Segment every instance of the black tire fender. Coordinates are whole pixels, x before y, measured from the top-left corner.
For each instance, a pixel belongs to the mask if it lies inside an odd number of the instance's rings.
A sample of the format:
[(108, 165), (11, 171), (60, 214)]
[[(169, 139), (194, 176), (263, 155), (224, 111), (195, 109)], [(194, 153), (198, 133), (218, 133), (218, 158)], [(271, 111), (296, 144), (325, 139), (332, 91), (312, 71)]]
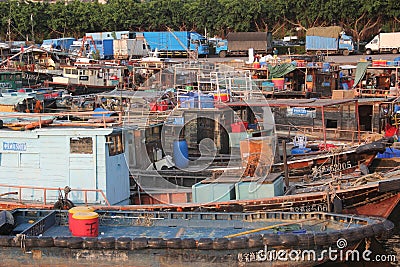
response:
[(166, 244), (167, 248), (178, 249), (180, 249), (182, 246), (182, 240), (179, 238), (171, 238), (167, 240), (166, 239)]
[(213, 247), (213, 240), (210, 238), (200, 238), (197, 243), (197, 248), (201, 250), (211, 250)]
[(66, 237), (55, 237), (54, 240), (54, 246), (59, 247), (67, 247), (68, 245), (68, 239), (70, 238)]
[(149, 238), (147, 241), (149, 249), (150, 248), (156, 249), (165, 248), (166, 246), (166, 240), (165, 240), (162, 238)]
[(25, 246), (28, 248), (31, 248), (39, 246), (37, 244), (37, 239), (39, 239), (35, 236), (29, 236), (31, 237), (27, 237), (24, 242), (25, 242)]
[(88, 237), (90, 238), (85, 238), (84, 242), (83, 243), (83, 248), (88, 249), (96, 249), (98, 244), (97, 245), (98, 239), (94, 237)]
[(12, 246), (12, 242), (14, 237), (10, 236), (0, 236), (0, 247), (8, 247)]
[(217, 238), (213, 240), (213, 249), (216, 250), (222, 250), (227, 248), (228, 247), (229, 239), (227, 238)]
[(389, 220), (384, 220), (383, 224), (384, 231), (382, 235), (380, 236), (384, 239), (387, 239), (391, 237), (394, 233), (394, 227), (395, 227), (393, 223)]
[(330, 244), (330, 241), (327, 233), (316, 233), (314, 236), (314, 244), (318, 246), (325, 246)]
[(298, 244), (298, 239), (296, 234), (286, 233), (288, 234), (281, 234), (279, 239), (280, 239), (282, 245), (286, 247), (290, 247), (295, 246)]
[(257, 235), (252, 235), (248, 237), (248, 247), (251, 248), (262, 247), (263, 245), (263, 236), (259, 234)]
[(192, 249), (196, 248), (196, 240), (192, 238), (187, 238), (182, 240), (182, 248), (185, 249)]
[(115, 244), (116, 249), (125, 250), (129, 250), (131, 246), (131, 238), (129, 237), (120, 237), (116, 239)]
[(372, 229), (374, 233), (375, 236), (378, 237), (379, 237), (384, 233), (385, 229), (382, 222), (380, 222), (372, 225)]
[(37, 243), (38, 247), (53, 247), (54, 245), (54, 241), (53, 237), (45, 236), (40, 236), (39, 238), (38, 236)]
[(275, 247), (281, 245), (281, 242), (278, 235), (277, 234), (269, 233), (265, 233), (263, 237), (263, 244), (271, 247)]
[(374, 236), (374, 232), (372, 228), (372, 225), (367, 225), (363, 227), (362, 226), (363, 233), (365, 237), (372, 237)]
[(113, 237), (103, 237), (98, 239), (98, 247), (101, 249), (114, 249), (115, 247), (115, 238)]
[(386, 151), (386, 145), (382, 142), (374, 142), (370, 143), (361, 145), (356, 148), (356, 152), (357, 154), (368, 153), (372, 153), (376, 152), (383, 153)]
[(228, 249), (240, 249), (245, 248), (247, 247), (248, 239), (245, 237), (234, 237), (230, 239), (228, 245)]
[(73, 249), (81, 249), (83, 246), (83, 242), (84, 242), (83, 238), (79, 237), (71, 237), (68, 241), (68, 248)]
[(148, 242), (147, 238), (141, 237), (136, 238), (132, 239), (131, 244), (131, 250), (144, 249), (148, 247)]
[(315, 235), (306, 233), (304, 234), (299, 234), (298, 237), (298, 243), (300, 247), (309, 247), (314, 244), (314, 236)]
[(334, 246), (332, 245), (336, 244), (337, 240), (341, 238), (341, 236), (342, 236), (340, 231), (332, 231), (327, 233), (328, 237), (328, 245)]

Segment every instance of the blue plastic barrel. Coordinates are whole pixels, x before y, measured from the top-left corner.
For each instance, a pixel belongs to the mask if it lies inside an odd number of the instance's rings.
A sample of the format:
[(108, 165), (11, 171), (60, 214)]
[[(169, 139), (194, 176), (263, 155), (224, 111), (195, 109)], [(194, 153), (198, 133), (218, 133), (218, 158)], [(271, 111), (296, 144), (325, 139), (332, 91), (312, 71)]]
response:
[(180, 140), (174, 141), (173, 146), (173, 152), (175, 164), (176, 167), (181, 168), (187, 168), (189, 163), (188, 146), (186, 140), (182, 139)]

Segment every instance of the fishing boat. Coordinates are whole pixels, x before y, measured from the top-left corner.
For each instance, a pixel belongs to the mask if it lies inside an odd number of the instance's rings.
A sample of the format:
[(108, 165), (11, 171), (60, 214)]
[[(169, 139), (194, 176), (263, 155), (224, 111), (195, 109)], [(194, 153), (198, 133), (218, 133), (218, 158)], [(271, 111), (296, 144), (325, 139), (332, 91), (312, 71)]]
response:
[[(251, 266), (314, 266), (330, 260), (328, 254), (322, 252), (330, 247), (338, 252), (337, 256), (352, 252), (357, 247), (366, 239), (372, 239), (391, 235), (394, 225), (389, 221), (384, 219), (322, 213), (301, 213), (263, 212), (258, 213), (146, 212), (141, 211), (131, 212), (114, 210), (108, 211), (97, 211), (87, 206), (69, 210), (48, 210), (20, 209), (0, 212), (2, 218), (7, 218), (4, 230), (9, 230), (7, 235), (4, 231), (0, 237), (0, 248), (3, 264), (27, 264), (52, 265), (60, 263), (72, 265), (83, 265), (87, 264), (104, 266), (121, 265), (145, 265), (163, 264), (172, 265), (195, 264), (199, 266), (219, 266), (223, 265), (240, 266), (244, 264)], [(273, 254), (278, 251), (283, 251), (289, 260), (281, 261)], [(293, 256), (289, 251), (301, 252)], [(307, 251), (306, 257), (301, 251)], [(336, 259), (346, 261), (344, 257)]]
[(53, 87), (57, 89), (65, 89), (74, 95), (88, 94), (95, 93), (99, 93), (113, 90), (120, 84), (120, 80), (124, 81), (126, 66), (121, 66), (113, 64), (100, 64), (91, 62), (87, 62), (79, 62), (72, 66), (64, 66), (62, 76), (54, 76), (51, 81), (46, 81), (45, 86), (49, 87)]

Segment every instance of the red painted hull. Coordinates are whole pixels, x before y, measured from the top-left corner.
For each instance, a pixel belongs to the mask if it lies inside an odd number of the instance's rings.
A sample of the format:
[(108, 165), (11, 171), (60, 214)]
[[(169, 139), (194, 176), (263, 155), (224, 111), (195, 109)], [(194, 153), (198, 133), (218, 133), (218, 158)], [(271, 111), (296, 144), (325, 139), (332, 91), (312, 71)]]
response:
[(400, 200), (400, 193), (397, 193), (397, 194), (391, 197), (382, 200), (382, 201), (374, 203), (366, 204), (356, 208), (345, 209), (343, 213), (350, 214), (354, 214), (370, 216), (375, 216), (379, 217), (388, 218), (392, 212), (398, 204)]

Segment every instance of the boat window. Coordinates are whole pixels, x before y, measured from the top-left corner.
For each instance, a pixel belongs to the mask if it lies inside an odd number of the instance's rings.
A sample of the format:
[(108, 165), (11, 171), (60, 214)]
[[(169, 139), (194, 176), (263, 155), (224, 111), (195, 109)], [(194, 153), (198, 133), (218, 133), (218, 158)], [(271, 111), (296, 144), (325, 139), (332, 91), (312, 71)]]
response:
[(73, 154), (92, 154), (93, 152), (93, 141), (91, 137), (74, 137), (70, 138), (70, 153)]
[(107, 137), (107, 141), (109, 152), (109, 156), (112, 156), (120, 154), (124, 152), (124, 150), (122, 138), (122, 133), (117, 134), (108, 136)]
[(327, 128), (337, 128), (337, 120), (335, 120), (327, 119), (326, 129)]
[(72, 72), (72, 74), (77, 75), (78, 74), (78, 70), (77, 69), (73, 69)]

